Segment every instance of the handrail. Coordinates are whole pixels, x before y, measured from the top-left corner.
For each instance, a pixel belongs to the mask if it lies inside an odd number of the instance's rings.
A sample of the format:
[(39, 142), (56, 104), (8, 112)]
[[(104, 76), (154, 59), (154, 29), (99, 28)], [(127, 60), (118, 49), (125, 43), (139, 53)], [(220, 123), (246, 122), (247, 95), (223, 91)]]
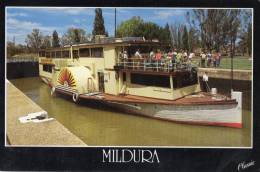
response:
[(189, 71), (196, 66), (189, 62), (173, 62), (170, 60), (169, 59), (165, 60), (154, 60), (150, 61), (146, 59), (139, 59), (137, 60), (139, 61), (133, 61), (136, 60), (138, 59), (127, 59), (124, 60), (119, 60), (116, 65), (122, 69), (137, 70), (141, 70), (146, 71), (150, 70), (159, 72), (160, 71), (168, 72), (179, 71), (183, 71), (187, 70)]

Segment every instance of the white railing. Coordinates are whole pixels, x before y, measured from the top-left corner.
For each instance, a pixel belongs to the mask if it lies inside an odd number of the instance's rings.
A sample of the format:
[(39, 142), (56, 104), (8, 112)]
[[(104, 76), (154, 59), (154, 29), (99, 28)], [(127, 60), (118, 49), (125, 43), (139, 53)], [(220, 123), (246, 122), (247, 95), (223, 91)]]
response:
[(180, 71), (187, 70), (191, 70), (193, 66), (194, 67), (191, 63), (187, 62), (177, 63), (172, 63), (172, 61), (167, 61), (161, 60), (150, 62), (149, 62), (145, 60), (134, 61), (130, 60), (120, 60), (117, 64), (116, 66), (120, 67), (122, 69), (137, 70), (148, 71), (167, 72)]

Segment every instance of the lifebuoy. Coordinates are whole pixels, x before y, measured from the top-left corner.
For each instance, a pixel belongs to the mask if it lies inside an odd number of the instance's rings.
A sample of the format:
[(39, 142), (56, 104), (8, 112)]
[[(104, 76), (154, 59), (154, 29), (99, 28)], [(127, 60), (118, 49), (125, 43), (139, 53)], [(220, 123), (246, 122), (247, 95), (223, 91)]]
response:
[(79, 94), (77, 93), (73, 93), (72, 98), (74, 102), (77, 102), (79, 98)]
[(54, 85), (51, 89), (51, 96), (53, 96), (55, 92), (55, 88)]

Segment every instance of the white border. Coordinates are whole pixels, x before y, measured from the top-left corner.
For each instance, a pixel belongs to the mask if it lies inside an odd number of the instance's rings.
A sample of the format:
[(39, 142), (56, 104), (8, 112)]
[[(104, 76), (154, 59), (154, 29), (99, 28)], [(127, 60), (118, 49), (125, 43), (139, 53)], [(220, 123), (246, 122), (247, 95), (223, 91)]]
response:
[[(65, 145), (13, 145), (7, 145), (6, 120), (6, 97), (7, 96), (5, 96), (5, 147), (68, 147), (89, 148), (125, 148), (123, 147), (132, 148), (194, 148), (198, 149), (199, 148), (210, 149), (214, 148), (215, 149), (252, 149), (253, 147), (253, 110), (254, 112), (253, 105), (253, 89), (254, 85), (253, 81), (254, 65), (253, 67), (254, 55), (253, 49), (254, 43), (254, 12), (254, 8), (215, 8), (211, 7), (203, 8), (192, 7), (194, 8), (188, 7), (190, 8), (182, 7), (171, 7), (173, 8), (165, 7), (100, 7), (98, 8), (112, 9), (110, 8), (125, 9), (131, 9), (135, 8), (140, 9), (165, 9), (163, 10), (172, 9), (247, 9), (251, 10), (252, 14), (252, 37), (251, 56), (252, 60), (251, 65), (252, 69), (251, 94), (251, 147), (224, 147), (218, 146), (220, 147), (202, 146), (128, 146), (93, 146), (85, 145), (87, 146), (69, 145), (71, 146)], [(48, 6), (44, 7), (20, 6), (6, 6), (5, 9), (5, 94), (6, 95), (7, 95), (6, 83), (7, 79), (7, 72), (6, 74), (7, 66), (7, 59), (6, 61), (7, 55), (7, 23), (6, 25), (7, 19), (7, 9), (10, 8), (10, 9), (14, 8), (32, 8), (36, 9), (38, 8), (42, 9), (47, 8), (69, 8), (67, 9), (76, 8), (88, 8), (86, 9), (93, 8), (97, 8), (95, 7), (65, 7), (59, 6), (61, 7), (56, 7)]]

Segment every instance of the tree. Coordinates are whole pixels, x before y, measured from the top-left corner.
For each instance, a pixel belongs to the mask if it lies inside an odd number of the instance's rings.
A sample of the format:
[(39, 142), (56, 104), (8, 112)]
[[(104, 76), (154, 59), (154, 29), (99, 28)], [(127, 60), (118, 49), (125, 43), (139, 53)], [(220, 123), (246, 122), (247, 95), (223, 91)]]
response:
[(80, 33), (78, 29), (74, 29), (74, 43), (80, 43)]
[[(231, 43), (230, 41), (235, 38), (237, 37), (238, 29), (240, 25), (239, 18), (240, 14), (240, 10), (230, 9), (194, 9), (191, 13), (187, 13), (187, 20), (191, 27), (195, 29), (195, 31), (200, 33), (201, 47), (210, 51), (214, 49), (215, 50), (219, 52), (220, 48), (228, 49), (228, 46), (229, 48)], [(235, 45), (236, 42), (231, 42)], [(234, 23), (230, 24), (232, 23), (230, 22), (236, 22)]]
[(55, 29), (52, 35), (52, 47), (60, 47), (60, 44), (58, 34), (56, 30)]
[(249, 56), (251, 56), (251, 55), (252, 51), (251, 53), (252, 45), (252, 24), (250, 23), (248, 24), (247, 37), (247, 47)]
[(26, 39), (25, 42), (26, 42), (28, 47), (30, 48), (31, 52), (38, 52), (40, 48), (42, 43), (43, 37), (39, 29), (33, 29), (31, 34), (28, 34)]
[[(143, 25), (141, 25), (145, 22), (138, 16), (135, 16), (130, 19), (122, 22), (117, 28), (117, 34), (115, 34), (119, 37), (125, 37), (136, 36), (140, 36), (140, 34), (143, 29)], [(147, 23), (147, 26), (149, 27), (153, 27), (151, 23)], [(147, 28), (150, 29), (152, 29), (151, 28)]]
[(171, 35), (170, 36), (169, 26), (167, 23), (165, 27), (160, 27), (160, 26), (152, 22), (144, 22), (139, 16), (135, 16), (130, 19), (122, 22), (117, 28), (117, 33), (115, 34), (119, 37), (144, 37), (146, 40), (159, 39), (161, 42), (170, 43)]
[(94, 27), (92, 33), (94, 35), (106, 35), (105, 27), (104, 24), (104, 20), (102, 14), (102, 9), (98, 8), (95, 9), (95, 14)]
[(188, 32), (186, 26), (184, 26), (182, 38), (183, 44), (183, 49), (187, 51), (188, 50), (189, 50), (188, 34)]
[(157, 30), (155, 31), (159, 33), (159, 35), (158, 39), (163, 42), (166, 43), (171, 44), (171, 37), (170, 28), (168, 23), (167, 22), (164, 28), (160, 27), (159, 30)]
[(7, 42), (7, 58), (14, 56), (16, 51), (15, 50), (15, 46), (14, 42), (8, 41)]
[(87, 39), (85, 30), (84, 30), (80, 28), (69, 28), (66, 33), (62, 36), (61, 41), (61, 43), (64, 47), (64, 45), (68, 45), (72, 44), (81, 43), (85, 42)]
[(193, 49), (199, 45), (199, 42), (198, 37), (195, 30), (192, 28), (191, 27), (188, 33), (188, 50), (189, 52), (193, 52)]
[(52, 47), (51, 46), (51, 38), (52, 40), (51, 36), (44, 36), (42, 42), (41, 47), (40, 48), (44, 49)]

